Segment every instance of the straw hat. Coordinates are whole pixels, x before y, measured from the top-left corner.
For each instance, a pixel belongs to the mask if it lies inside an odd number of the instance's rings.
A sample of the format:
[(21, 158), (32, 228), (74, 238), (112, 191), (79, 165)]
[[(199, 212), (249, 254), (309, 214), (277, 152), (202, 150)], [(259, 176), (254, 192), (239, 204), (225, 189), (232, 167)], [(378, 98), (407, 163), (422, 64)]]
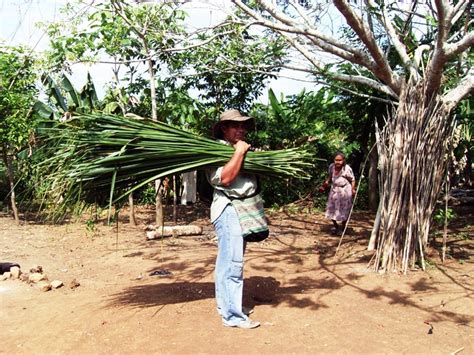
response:
[(249, 128), (254, 130), (255, 125), (254, 118), (247, 116), (243, 116), (237, 109), (231, 109), (224, 112), (220, 115), (220, 119), (213, 127), (213, 135), (215, 138), (222, 139), (223, 137), (223, 133), (221, 129), (223, 123), (227, 121), (231, 121), (242, 122), (248, 121)]

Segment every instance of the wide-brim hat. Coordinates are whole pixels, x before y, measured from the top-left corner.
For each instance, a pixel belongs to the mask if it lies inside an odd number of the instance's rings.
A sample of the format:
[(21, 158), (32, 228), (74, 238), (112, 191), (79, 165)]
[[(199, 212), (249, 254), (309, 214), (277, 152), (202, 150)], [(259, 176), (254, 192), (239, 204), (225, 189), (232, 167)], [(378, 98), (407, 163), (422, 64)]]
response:
[(223, 133), (221, 128), (223, 123), (230, 121), (243, 122), (247, 122), (250, 130), (255, 128), (255, 122), (254, 118), (247, 116), (242, 115), (237, 109), (231, 109), (224, 112), (220, 114), (220, 119), (213, 127), (213, 135), (215, 138), (222, 139), (223, 137)]

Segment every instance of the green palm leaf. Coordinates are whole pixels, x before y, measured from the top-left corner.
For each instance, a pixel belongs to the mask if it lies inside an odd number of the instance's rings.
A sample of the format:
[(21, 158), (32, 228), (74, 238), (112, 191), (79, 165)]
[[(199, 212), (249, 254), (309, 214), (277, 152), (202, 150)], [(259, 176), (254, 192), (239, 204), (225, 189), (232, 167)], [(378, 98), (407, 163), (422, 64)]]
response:
[[(234, 151), (233, 147), (216, 140), (194, 134), (163, 123), (144, 119), (134, 119), (118, 116), (102, 114), (81, 114), (66, 122), (49, 124), (41, 128), (39, 132), (40, 145), (36, 153), (43, 157), (36, 165), (43, 177), (42, 183), (50, 187), (45, 194), (45, 198), (56, 200), (60, 197), (79, 198), (84, 191), (101, 192), (109, 191), (113, 183), (113, 190), (127, 190), (113, 199), (112, 203), (122, 199), (135, 190), (156, 179), (171, 175), (188, 171), (224, 165), (231, 157)], [(248, 152), (243, 167), (244, 172), (283, 178), (309, 178), (307, 172), (314, 162), (314, 157), (306, 149), (294, 148), (285, 150)], [(111, 200), (114, 195), (111, 191)]]

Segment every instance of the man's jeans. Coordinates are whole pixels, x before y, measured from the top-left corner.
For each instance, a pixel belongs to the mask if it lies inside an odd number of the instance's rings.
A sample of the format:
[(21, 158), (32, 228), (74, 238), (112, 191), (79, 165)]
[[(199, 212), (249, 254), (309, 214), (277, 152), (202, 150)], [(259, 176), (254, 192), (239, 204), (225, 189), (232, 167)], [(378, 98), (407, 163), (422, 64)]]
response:
[(242, 236), (242, 232), (237, 213), (232, 205), (228, 204), (218, 218), (214, 221), (214, 225), (218, 240), (218, 252), (215, 271), (215, 289), (217, 305), (218, 310), (226, 325), (234, 326), (239, 323), (248, 319), (242, 312), (243, 282), (243, 263), (245, 244)]

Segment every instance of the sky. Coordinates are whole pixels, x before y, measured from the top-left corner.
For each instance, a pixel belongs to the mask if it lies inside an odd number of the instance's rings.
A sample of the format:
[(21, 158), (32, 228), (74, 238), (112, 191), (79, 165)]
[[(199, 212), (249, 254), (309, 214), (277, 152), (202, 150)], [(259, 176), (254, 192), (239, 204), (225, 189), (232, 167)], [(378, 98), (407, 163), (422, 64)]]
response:
[[(48, 48), (48, 38), (44, 31), (36, 26), (38, 22), (55, 21), (62, 18), (60, 8), (66, 4), (67, 0), (0, 0), (0, 40), (6, 45), (25, 45), (35, 51), (41, 52)], [(95, 64), (92, 66), (86, 66), (81, 64), (73, 66), (73, 72), (71, 78), (73, 83), (78, 90), (85, 84), (88, 71), (92, 75), (97, 91), (101, 97), (104, 93), (103, 87), (110, 81), (112, 76), (108, 65), (102, 64)]]
[[(38, 28), (36, 24), (43, 21), (54, 21), (62, 18), (60, 8), (66, 4), (68, 0), (0, 0), (0, 41), (7, 45), (26, 45), (36, 51), (42, 51), (48, 48), (48, 39), (44, 31)], [(189, 15), (189, 27), (197, 27), (208, 26), (221, 20), (225, 15), (222, 9), (229, 11), (230, 2), (226, 0), (192, 0), (184, 5)], [(79, 64), (73, 66), (72, 81), (78, 90), (85, 84), (87, 72), (90, 72), (97, 90), (100, 97), (104, 94), (104, 88), (113, 76), (108, 64), (96, 64), (89, 66)], [(316, 85), (307, 82), (285, 78), (270, 81), (268, 88), (272, 88), (278, 97), (283, 91), (287, 95), (299, 93), (302, 89), (310, 90), (314, 89)], [(266, 104), (268, 100), (267, 95), (267, 89), (258, 100)], [(282, 72), (283, 75), (295, 77), (295, 73)], [(300, 79), (304, 80), (304, 75), (296, 73)]]

